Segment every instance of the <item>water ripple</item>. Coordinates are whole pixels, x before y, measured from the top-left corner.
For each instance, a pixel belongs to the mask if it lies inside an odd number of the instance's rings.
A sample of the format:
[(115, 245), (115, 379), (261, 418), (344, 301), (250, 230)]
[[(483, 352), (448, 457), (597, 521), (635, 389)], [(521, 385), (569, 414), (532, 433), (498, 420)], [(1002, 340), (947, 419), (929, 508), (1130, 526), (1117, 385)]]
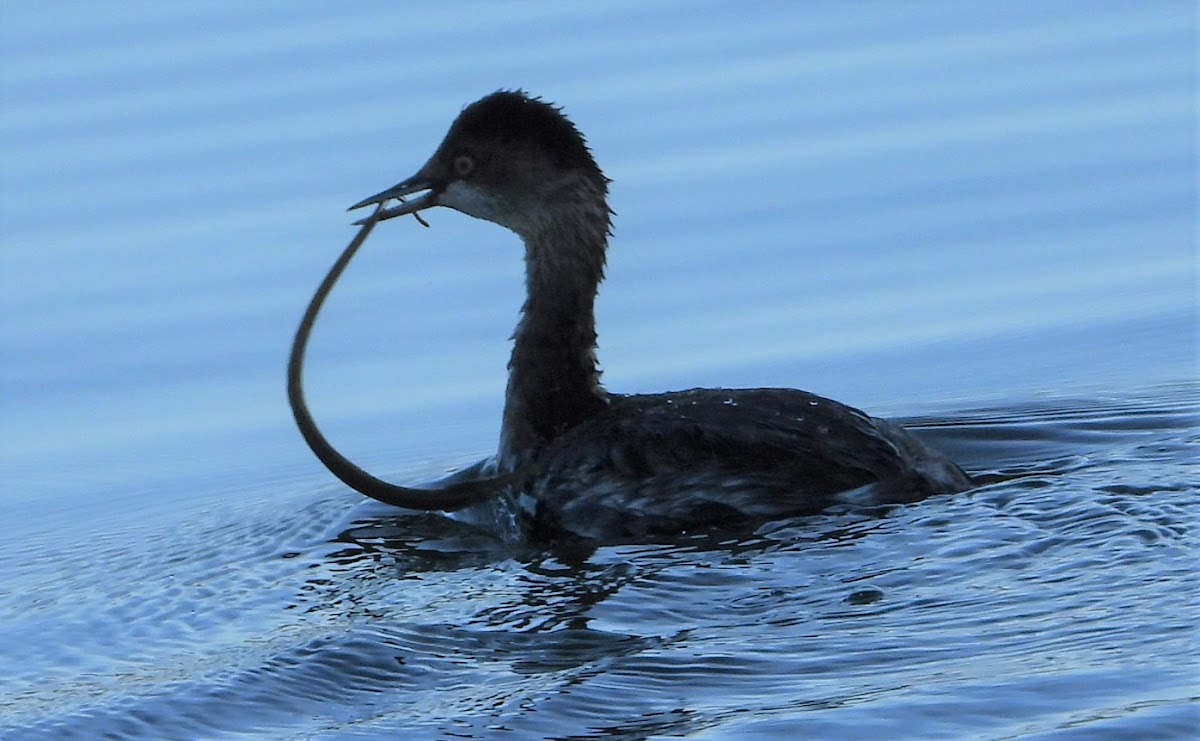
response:
[[(483, 738), (504, 732), (549, 737), (705, 733), (721, 728), (815, 729), (893, 716), (932, 729), (930, 682), (967, 718), (982, 707), (982, 672), (1003, 704), (1005, 718), (1051, 718), (1121, 702), (1168, 728), (1180, 722), (1184, 668), (1164, 664), (1164, 656), (1187, 656), (1194, 637), (1194, 460), (1182, 454), (1194, 445), (1192, 390), (1163, 388), (1141, 399), (982, 410), (930, 425), (1007, 476), (972, 492), (879, 511), (844, 511), (768, 525), (745, 537), (695, 536), (668, 543), (603, 547), (575, 563), (446, 518), (390, 516), (356, 520), (353, 502), (321, 496), (287, 516), (213, 513), (172, 532), (132, 532), (98, 539), (52, 560), (57, 585), (4, 601), (5, 619), (24, 640), (4, 644), (14, 670), (4, 680), (6, 727), (24, 737), (291, 735), (371, 736), (395, 731)], [(1068, 466), (1021, 457), (1028, 445), (1018, 430), (1074, 453)], [(1047, 729), (1031, 720), (1007, 722), (999, 716), (970, 728)]]

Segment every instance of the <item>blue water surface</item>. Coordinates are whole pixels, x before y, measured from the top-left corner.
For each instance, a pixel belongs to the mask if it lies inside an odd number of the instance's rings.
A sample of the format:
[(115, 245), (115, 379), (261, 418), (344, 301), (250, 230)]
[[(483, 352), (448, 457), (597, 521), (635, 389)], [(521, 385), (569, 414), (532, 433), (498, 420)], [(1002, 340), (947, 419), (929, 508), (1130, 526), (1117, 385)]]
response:
[[(314, 2), (29, 4), (0, 9), (0, 234), (0, 528), (0, 736), (18, 738), (1189, 738), (1197, 734), (1196, 456), (1197, 15), (1192, 2), (1146, 3), (552, 3), (352, 6)], [(331, 479), (295, 433), (282, 388), (288, 344), (308, 296), (352, 233), (344, 207), (409, 175), (424, 162), (461, 106), (493, 90), (518, 86), (565, 106), (611, 179), (616, 228), (597, 311), (604, 382), (614, 392), (645, 392), (701, 386), (795, 386), (905, 421), (990, 484), (969, 493), (876, 512), (840, 510), (735, 536), (700, 534), (567, 557), (465, 522), (372, 506)], [(307, 374), (309, 400), (327, 432), (356, 463), (397, 481), (422, 482), (494, 452), (510, 335), (522, 298), (521, 245), (511, 233), (452, 212), (434, 211), (429, 231), (408, 218), (381, 225), (334, 294), (314, 337)]]

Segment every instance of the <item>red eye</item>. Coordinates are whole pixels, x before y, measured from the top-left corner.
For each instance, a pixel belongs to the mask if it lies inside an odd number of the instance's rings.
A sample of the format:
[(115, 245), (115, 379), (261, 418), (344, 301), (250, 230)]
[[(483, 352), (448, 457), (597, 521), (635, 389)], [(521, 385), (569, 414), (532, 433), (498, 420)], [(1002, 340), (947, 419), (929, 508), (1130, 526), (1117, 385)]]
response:
[(454, 161), (454, 167), (456, 174), (460, 177), (465, 177), (471, 174), (475, 167), (475, 161), (471, 156), (463, 154), (457, 156)]

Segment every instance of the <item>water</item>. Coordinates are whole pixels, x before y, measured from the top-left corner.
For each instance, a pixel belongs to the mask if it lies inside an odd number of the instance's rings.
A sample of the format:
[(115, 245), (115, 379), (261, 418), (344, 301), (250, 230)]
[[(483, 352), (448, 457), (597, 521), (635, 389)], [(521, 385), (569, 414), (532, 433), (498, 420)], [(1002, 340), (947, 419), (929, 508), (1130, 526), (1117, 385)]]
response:
[[(353, 11), (312, 3), (208, 4), (201, 9), (131, 2), (92, 16), (53, 2), (3, 10), (3, 141), (0, 495), (0, 737), (630, 738), (973, 737), (1185, 738), (1196, 734), (1196, 357), (1195, 13), (1189, 3), (1148, 4), (790, 7), (753, 12), (716, 5), (522, 6), (472, 12), (394, 7)], [(842, 511), (769, 525), (750, 537), (699, 536), (578, 553), (548, 553), (439, 516), (401, 517), (335, 485), (292, 430), (282, 388), (287, 346), (308, 294), (351, 234), (341, 208), (406, 176), (424, 161), (461, 105), (493, 89), (516, 84), (567, 105), (613, 182), (617, 229), (598, 312), (606, 385), (626, 393), (696, 386), (799, 386), (885, 415), (904, 417), (971, 471), (1000, 479), (971, 493), (883, 511)], [(493, 449), (509, 335), (520, 300), (519, 245), (500, 229), (438, 211), (428, 232), (408, 219), (381, 226), (337, 290), (314, 338), (307, 385), (316, 416), (353, 459), (397, 481), (425, 481)]]

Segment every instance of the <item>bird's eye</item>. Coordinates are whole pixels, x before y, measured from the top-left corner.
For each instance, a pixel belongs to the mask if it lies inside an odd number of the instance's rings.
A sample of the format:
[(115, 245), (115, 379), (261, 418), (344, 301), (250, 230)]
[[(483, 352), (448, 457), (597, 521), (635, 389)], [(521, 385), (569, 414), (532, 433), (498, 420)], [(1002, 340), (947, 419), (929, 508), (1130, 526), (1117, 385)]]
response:
[(456, 174), (460, 177), (466, 177), (470, 175), (475, 168), (475, 160), (470, 155), (462, 154), (456, 157), (454, 161), (454, 167)]

